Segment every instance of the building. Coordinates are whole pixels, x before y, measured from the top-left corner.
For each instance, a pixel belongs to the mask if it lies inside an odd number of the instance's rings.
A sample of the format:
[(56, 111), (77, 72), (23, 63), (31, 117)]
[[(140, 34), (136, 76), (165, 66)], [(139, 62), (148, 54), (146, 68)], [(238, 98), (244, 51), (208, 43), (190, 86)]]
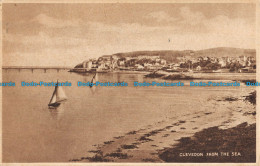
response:
[(145, 67), (139, 64), (137, 64), (136, 63), (135, 68), (139, 70), (143, 70), (144, 68)]
[(225, 67), (226, 67), (227, 63), (227, 62), (222, 59), (220, 59), (218, 63), (220, 64), (222, 68)]
[(123, 60), (119, 60), (118, 63), (119, 66), (124, 66), (125, 65), (125, 61)]
[(161, 63), (162, 65), (166, 65), (167, 62), (165, 61), (167, 60), (161, 59)]
[(92, 61), (90, 60), (88, 61), (84, 61), (83, 64), (83, 68), (91, 69), (92, 67)]
[(196, 69), (198, 71), (200, 71), (202, 69), (201, 66), (197, 66)]

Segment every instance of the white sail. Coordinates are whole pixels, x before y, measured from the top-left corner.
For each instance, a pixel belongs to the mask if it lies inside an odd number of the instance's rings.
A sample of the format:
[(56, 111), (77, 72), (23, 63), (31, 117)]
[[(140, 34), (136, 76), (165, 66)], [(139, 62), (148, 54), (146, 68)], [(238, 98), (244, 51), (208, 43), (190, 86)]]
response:
[(61, 86), (57, 86), (56, 95), (56, 102), (60, 102), (63, 101), (67, 99), (67, 96), (66, 96), (64, 91), (63, 90)]
[(56, 98), (56, 93), (54, 93), (51, 100), (49, 104), (51, 104), (56, 103), (57, 99)]

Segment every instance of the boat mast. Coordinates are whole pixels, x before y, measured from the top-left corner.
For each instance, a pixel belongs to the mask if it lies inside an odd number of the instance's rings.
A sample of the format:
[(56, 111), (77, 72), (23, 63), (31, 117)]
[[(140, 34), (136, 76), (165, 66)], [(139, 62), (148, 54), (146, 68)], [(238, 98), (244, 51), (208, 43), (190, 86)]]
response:
[(58, 79), (57, 81), (57, 86), (55, 86), (55, 89), (49, 102), (49, 105), (51, 103), (52, 99), (54, 96), (57, 90), (58, 83)]
[(49, 105), (51, 103), (52, 99), (54, 96), (56, 92), (57, 88), (57, 86), (55, 86), (55, 89), (49, 102)]

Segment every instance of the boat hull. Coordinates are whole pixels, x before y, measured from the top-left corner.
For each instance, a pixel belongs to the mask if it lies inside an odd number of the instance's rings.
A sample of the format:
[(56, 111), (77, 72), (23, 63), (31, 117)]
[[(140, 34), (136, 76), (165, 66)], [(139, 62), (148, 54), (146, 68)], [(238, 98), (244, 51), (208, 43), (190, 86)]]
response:
[(49, 104), (48, 105), (50, 109), (54, 109), (60, 106), (61, 103), (56, 103), (58, 102)]

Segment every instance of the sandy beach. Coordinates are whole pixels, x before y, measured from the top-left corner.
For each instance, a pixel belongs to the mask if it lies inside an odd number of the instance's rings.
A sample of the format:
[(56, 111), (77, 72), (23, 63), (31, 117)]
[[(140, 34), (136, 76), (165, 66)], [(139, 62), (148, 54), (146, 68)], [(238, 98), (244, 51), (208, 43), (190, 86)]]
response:
[[(199, 105), (195, 108), (195, 113), (189, 113), (183, 116), (170, 116), (162, 120), (149, 125), (127, 133), (126, 134), (96, 145), (80, 158), (69, 160), (72, 162), (185, 162), (234, 162), (255, 162), (255, 134), (256, 112), (254, 96), (249, 96), (252, 91), (241, 91), (232, 96), (214, 96), (207, 98), (203, 104)], [(194, 153), (202, 153), (203, 157), (189, 157)], [(207, 146), (210, 142), (212, 146)], [(211, 154), (216, 156), (206, 156)], [(222, 156), (228, 153), (228, 156)]]

